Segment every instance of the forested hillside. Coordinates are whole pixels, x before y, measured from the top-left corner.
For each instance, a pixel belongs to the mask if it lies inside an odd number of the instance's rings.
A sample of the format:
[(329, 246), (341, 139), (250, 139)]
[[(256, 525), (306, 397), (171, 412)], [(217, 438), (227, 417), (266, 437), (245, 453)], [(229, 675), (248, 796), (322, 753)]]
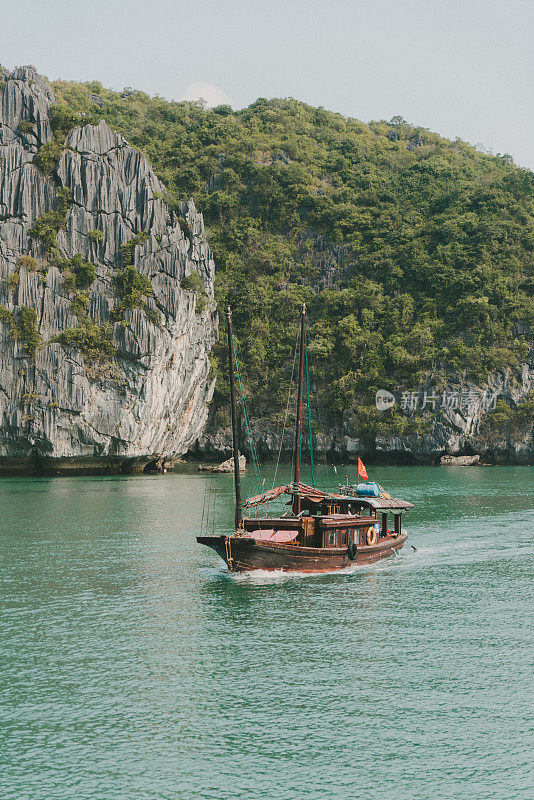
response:
[[(483, 382), (488, 372), (520, 364), (529, 354), (533, 314), (534, 174), (515, 166), (509, 156), (488, 156), (462, 141), (450, 141), (398, 118), (366, 124), (292, 99), (260, 100), (240, 112), (223, 105), (207, 111), (200, 103), (174, 103), (133, 90), (115, 93), (97, 84), (54, 83), (58, 103), (53, 117), (58, 139), (74, 124), (103, 118), (145, 154), (167, 188), (169, 202), (189, 195), (204, 215), (216, 265), (216, 295), (220, 308), (231, 301), (249, 397), (255, 415), (281, 409), (287, 387), (300, 301), (309, 303), (309, 341), (312, 375), (318, 402), (335, 419), (358, 397), (355, 419), (365, 426), (374, 420), (373, 396), (376, 389), (416, 386), (431, 378), (438, 385), (450, 371)], [(408, 423), (392, 410), (381, 418), (400, 431)], [(216, 401), (224, 396), (227, 380), (219, 374)]]

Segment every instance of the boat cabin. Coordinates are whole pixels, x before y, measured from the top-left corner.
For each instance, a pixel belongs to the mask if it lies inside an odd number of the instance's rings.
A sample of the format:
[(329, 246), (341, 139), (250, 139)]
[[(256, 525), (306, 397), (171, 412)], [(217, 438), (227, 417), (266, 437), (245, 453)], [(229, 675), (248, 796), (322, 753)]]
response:
[(365, 547), (387, 537), (394, 538), (401, 536), (401, 513), (412, 505), (405, 501), (381, 498), (356, 497), (339, 495), (327, 495), (317, 490), (301, 495), (302, 512), (297, 516), (263, 517), (259, 518), (247, 517), (241, 521), (245, 537), (259, 541), (290, 544), (297, 546), (324, 548), (347, 548), (350, 542)]

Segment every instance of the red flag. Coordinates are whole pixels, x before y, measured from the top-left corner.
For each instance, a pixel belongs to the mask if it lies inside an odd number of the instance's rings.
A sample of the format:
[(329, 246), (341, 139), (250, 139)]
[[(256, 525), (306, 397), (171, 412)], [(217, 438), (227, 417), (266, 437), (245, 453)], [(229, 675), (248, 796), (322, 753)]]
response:
[(368, 479), (368, 475), (365, 467), (363, 463), (359, 457), (358, 458), (358, 474), (363, 480), (367, 480)]

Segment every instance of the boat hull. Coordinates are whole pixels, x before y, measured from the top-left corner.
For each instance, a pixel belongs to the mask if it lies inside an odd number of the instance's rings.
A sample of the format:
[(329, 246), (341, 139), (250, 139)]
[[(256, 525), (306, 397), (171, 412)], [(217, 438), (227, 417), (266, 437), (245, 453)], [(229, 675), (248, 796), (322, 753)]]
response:
[(287, 544), (278, 544), (266, 542), (257, 542), (253, 539), (242, 536), (215, 535), (217, 536), (198, 536), (197, 541), (215, 550), (227, 564), (230, 570), (239, 572), (256, 570), (279, 571), (294, 571), (310, 573), (330, 572), (343, 569), (354, 564), (367, 564), (392, 554), (404, 545), (408, 536), (386, 537), (373, 546), (358, 546), (356, 560), (349, 559), (347, 548), (324, 548), (304, 547)]

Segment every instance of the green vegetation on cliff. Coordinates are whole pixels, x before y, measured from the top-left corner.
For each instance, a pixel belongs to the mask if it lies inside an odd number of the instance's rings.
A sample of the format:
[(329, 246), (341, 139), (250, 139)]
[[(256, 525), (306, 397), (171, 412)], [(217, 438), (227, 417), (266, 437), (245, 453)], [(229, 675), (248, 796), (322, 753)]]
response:
[(72, 347), (78, 350), (86, 357), (100, 361), (108, 361), (115, 355), (116, 349), (112, 341), (112, 326), (108, 323), (98, 324), (86, 319), (82, 318), (76, 328), (68, 328), (62, 331), (54, 340), (67, 347)]
[(488, 414), (480, 427), (479, 436), (493, 442), (498, 438), (507, 437), (513, 439), (525, 431), (532, 430), (534, 423), (534, 390), (528, 394), (526, 398), (513, 409), (509, 403), (502, 399), (497, 401), (495, 410)]
[(23, 304), (14, 312), (0, 305), (0, 321), (9, 326), (9, 332), (12, 339), (16, 341), (21, 340), (24, 352), (31, 360), (35, 359), (36, 352), (42, 337), (39, 331), (38, 326), (37, 315), (34, 309)]
[[(401, 118), (367, 124), (292, 100), (258, 100), (247, 109), (235, 112), (225, 105), (207, 111), (200, 103), (170, 102), (129, 89), (121, 94), (106, 90), (98, 83), (79, 84), (59, 82), (53, 85), (57, 94), (56, 135), (68, 125), (103, 119), (145, 153), (166, 187), (170, 204), (190, 195), (204, 214), (217, 268), (217, 298), (220, 308), (231, 301), (247, 386), (256, 414), (281, 406), (292, 356), (299, 303), (305, 299), (310, 308), (310, 354), (314, 379), (320, 388), (322, 405), (341, 412), (357, 394), (374, 392), (378, 387), (413, 386), (432, 376), (439, 380), (448, 368), (481, 380), (490, 370), (517, 364), (528, 354), (529, 326), (533, 321), (534, 174), (516, 167), (508, 156), (489, 156), (461, 141), (449, 141), (425, 129), (412, 127)], [(226, 393), (224, 374), (218, 382), (218, 394)], [(97, 95), (102, 106), (96, 107), (90, 95)]]
[(50, 254), (57, 245), (57, 234), (65, 225), (68, 209), (72, 199), (72, 192), (68, 189), (58, 189), (56, 199), (56, 209), (46, 212), (36, 219), (28, 234), (32, 238), (40, 242), (44, 249), (45, 253)]

